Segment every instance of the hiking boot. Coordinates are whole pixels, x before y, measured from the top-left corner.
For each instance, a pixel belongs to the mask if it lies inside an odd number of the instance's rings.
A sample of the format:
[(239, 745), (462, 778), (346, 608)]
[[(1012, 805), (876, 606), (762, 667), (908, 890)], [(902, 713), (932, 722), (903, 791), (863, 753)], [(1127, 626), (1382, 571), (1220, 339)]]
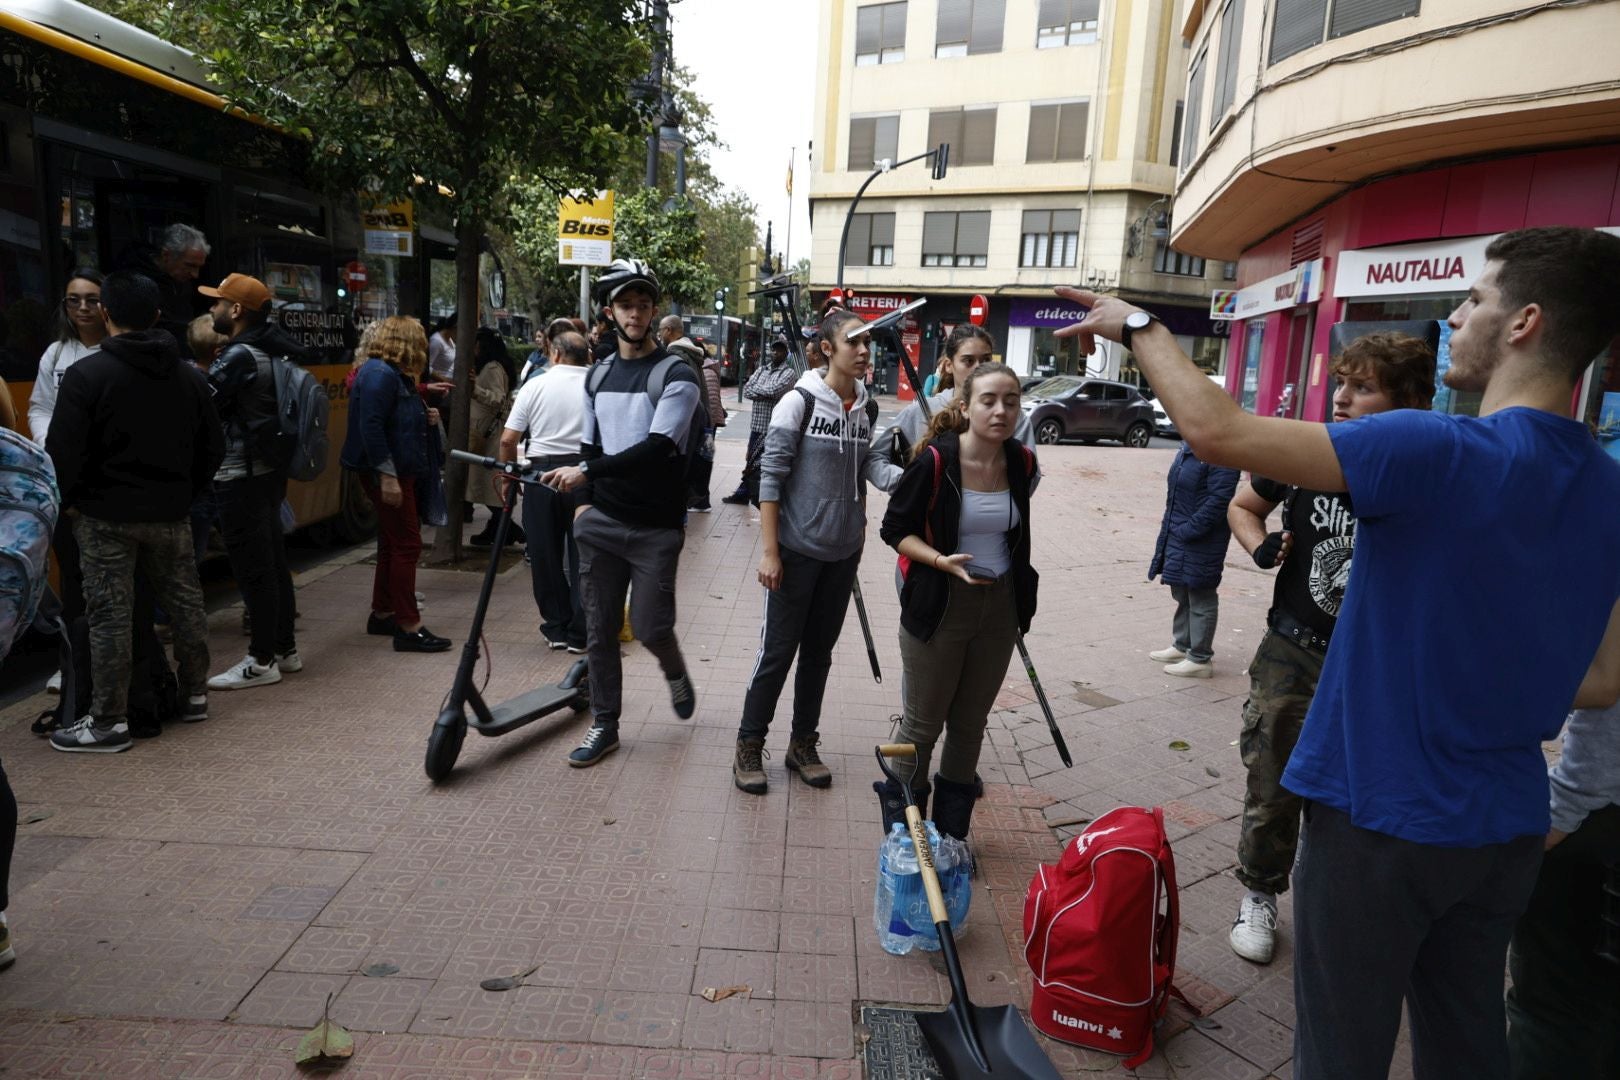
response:
[(1214, 675), (1212, 661), (1198, 661), (1188, 658), (1176, 663), (1166, 665), (1164, 669), (1165, 673), (1173, 676), (1187, 678), (1210, 678)]
[(394, 615), (378, 615), (374, 613), (368, 616), (367, 625), (367, 634), (373, 636), (380, 636), (391, 637), (397, 633), (399, 628)]
[(1172, 663), (1185, 659), (1187, 654), (1173, 645), (1166, 648), (1153, 651), (1148, 654), (1151, 660), (1162, 663)]
[(767, 791), (767, 779), (764, 769), (763, 758), (769, 754), (764, 748), (765, 741), (763, 737), (740, 737), (737, 741), (733, 769), (734, 784), (739, 789), (749, 794), (762, 795)]
[(302, 671), (304, 666), (301, 658), (296, 648), (284, 653), (277, 653), (275, 657), (277, 668), (284, 673), (296, 673)]
[(1273, 959), (1278, 918), (1275, 902), (1265, 900), (1252, 893), (1241, 901), (1240, 908), (1229, 935), (1229, 942), (1234, 952), (1242, 958), (1258, 964), (1268, 964)]
[(187, 723), (201, 722), (208, 719), (207, 695), (203, 694), (189, 696), (180, 713), (180, 721)]
[(798, 772), (802, 781), (811, 787), (824, 788), (831, 786), (832, 777), (829, 769), (820, 759), (817, 747), (820, 736), (813, 734), (806, 737), (791, 737), (784, 759), (784, 765), (788, 770)]
[(689, 719), (694, 715), (696, 704), (695, 689), (688, 674), (684, 673), (676, 677), (668, 679), (673, 709), (680, 719)]
[(132, 745), (127, 723), (105, 726), (98, 725), (93, 716), (87, 715), (73, 725), (64, 728), (51, 735), (51, 743), (54, 749), (67, 752), (114, 753), (126, 750)]
[(570, 753), (568, 761), (571, 767), (581, 768), (596, 765), (603, 757), (619, 748), (617, 723), (612, 725), (593, 724), (580, 745)]
[(208, 690), (231, 691), (275, 684), (281, 681), (281, 673), (274, 660), (267, 665), (259, 664), (250, 653), (237, 665), (225, 672), (210, 678), (207, 683)]

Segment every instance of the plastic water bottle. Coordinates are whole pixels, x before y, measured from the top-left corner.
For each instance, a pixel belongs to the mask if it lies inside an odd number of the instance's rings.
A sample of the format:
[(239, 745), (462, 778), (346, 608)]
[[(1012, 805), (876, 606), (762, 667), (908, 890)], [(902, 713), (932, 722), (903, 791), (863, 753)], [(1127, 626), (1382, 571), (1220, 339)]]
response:
[[(896, 822), (880, 849), (878, 877), (874, 901), (874, 923), (882, 947), (891, 954), (903, 955), (915, 948), (936, 952), (940, 948), (911, 836), (905, 825)], [(931, 822), (925, 824), (953, 933), (960, 933), (965, 925), (971, 898), (966, 845), (950, 836), (941, 838)]]

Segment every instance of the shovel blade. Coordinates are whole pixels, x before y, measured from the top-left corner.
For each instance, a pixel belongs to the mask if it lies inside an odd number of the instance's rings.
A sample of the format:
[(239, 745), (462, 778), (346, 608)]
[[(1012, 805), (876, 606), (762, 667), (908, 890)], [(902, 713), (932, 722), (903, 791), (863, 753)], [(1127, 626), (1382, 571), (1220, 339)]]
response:
[[(949, 1080), (976, 1080), (982, 1078), (1045, 1080), (1060, 1080), (1058, 1073), (1017, 1011), (1013, 1006), (982, 1007), (958, 1002), (944, 1012), (916, 1014), (916, 1021), (944, 1076)], [(975, 1052), (975, 1045), (983, 1051), (983, 1064)]]

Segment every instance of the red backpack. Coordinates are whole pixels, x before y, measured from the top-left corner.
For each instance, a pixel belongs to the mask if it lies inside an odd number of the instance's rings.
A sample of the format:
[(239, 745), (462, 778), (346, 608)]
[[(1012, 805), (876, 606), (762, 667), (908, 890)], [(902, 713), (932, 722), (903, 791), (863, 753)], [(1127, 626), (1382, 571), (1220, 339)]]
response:
[(1119, 807), (1103, 815), (1072, 840), (1055, 866), (1040, 865), (1029, 887), (1024, 908), (1025, 956), (1035, 977), (1030, 1016), (1038, 1030), (1058, 1040), (1127, 1057), (1125, 1067), (1134, 1069), (1152, 1056), (1154, 1023), (1165, 1013), (1171, 987), (1179, 929), (1179, 910), (1173, 858), (1160, 808)]

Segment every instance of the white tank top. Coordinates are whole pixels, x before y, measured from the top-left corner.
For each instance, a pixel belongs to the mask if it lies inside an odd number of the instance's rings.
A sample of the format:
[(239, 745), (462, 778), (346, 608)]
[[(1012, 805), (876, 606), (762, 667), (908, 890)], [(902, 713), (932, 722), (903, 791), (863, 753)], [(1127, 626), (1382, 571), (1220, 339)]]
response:
[(1000, 576), (1010, 570), (1011, 556), (1006, 534), (1020, 522), (1020, 517), (1009, 490), (990, 492), (964, 490), (957, 553), (967, 552), (973, 555), (971, 564)]

